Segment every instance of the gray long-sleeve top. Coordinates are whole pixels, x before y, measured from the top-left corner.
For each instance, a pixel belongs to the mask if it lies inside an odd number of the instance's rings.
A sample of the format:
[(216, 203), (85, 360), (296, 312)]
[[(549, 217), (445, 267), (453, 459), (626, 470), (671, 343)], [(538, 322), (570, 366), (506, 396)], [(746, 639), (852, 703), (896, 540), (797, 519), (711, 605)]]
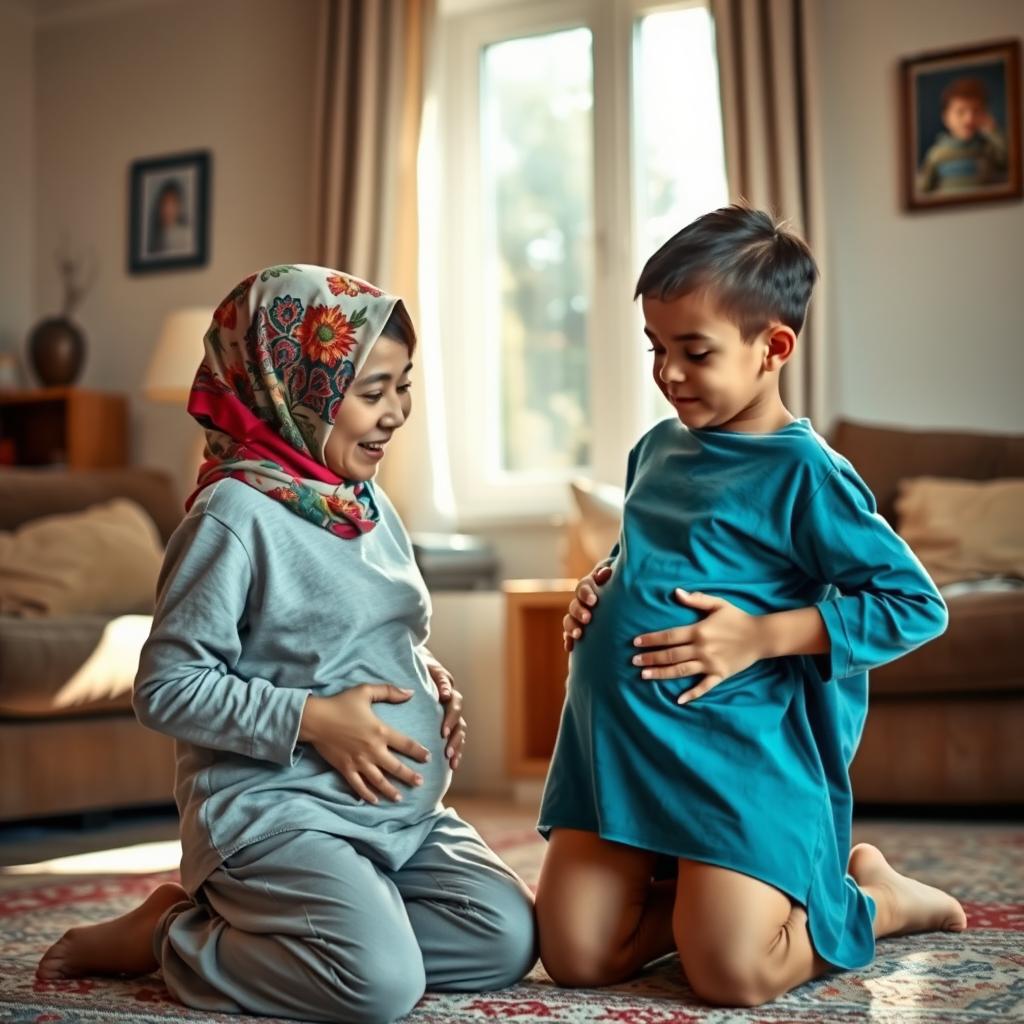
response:
[[(444, 712), (422, 657), (430, 616), (429, 596), (414, 561), (409, 540), (393, 506), (378, 487), (374, 491), (381, 517), (375, 529), (355, 540), (341, 540), (240, 481), (225, 478), (203, 491), (169, 542), (160, 580), (152, 631), (142, 653), (132, 704), (141, 723), (175, 738), (177, 751), (176, 798), (181, 816), (183, 885), (192, 893), (221, 861), (246, 845), (276, 833), (299, 829), (317, 830), (358, 841), (360, 849), (390, 869), (398, 868), (418, 849), (439, 814), (450, 777), (440, 730)], [(297, 743), (301, 714), (308, 695), (328, 696), (360, 683), (391, 683), (415, 691), (406, 704), (375, 703), (378, 718), (424, 745), (432, 754), (426, 765), (406, 759), (425, 779), (419, 788), (396, 783), (404, 801), (367, 804), (310, 745)]]

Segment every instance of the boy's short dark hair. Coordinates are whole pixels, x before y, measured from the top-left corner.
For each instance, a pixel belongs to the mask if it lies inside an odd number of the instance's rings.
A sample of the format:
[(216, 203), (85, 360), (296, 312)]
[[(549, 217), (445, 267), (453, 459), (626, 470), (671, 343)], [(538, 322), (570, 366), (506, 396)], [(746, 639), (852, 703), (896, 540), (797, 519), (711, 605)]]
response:
[(951, 102), (955, 99), (959, 98), (976, 101), (981, 107), (987, 107), (988, 101), (988, 91), (983, 81), (975, 77), (962, 77), (955, 80), (945, 87), (940, 97), (941, 111), (944, 113)]
[(743, 339), (748, 342), (773, 322), (782, 322), (798, 334), (803, 325), (810, 296), (818, 276), (817, 265), (804, 241), (775, 222), (769, 214), (738, 203), (700, 216), (666, 242), (649, 258), (638, 279), (634, 297), (646, 296), (666, 301), (707, 288), (722, 313), (738, 325)]

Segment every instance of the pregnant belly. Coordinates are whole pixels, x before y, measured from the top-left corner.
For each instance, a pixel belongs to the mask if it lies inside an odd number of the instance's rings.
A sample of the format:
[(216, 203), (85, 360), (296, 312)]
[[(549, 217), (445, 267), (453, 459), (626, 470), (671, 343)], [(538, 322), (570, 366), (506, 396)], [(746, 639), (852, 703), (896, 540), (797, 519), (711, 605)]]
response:
[[(676, 588), (716, 590), (703, 579), (695, 579), (677, 559), (648, 560), (637, 573), (617, 572), (602, 589), (593, 619), (571, 654), (569, 676), (570, 699), (598, 704), (613, 714), (649, 708), (677, 711), (676, 698), (703, 678), (700, 674), (666, 680), (642, 680), (641, 668), (632, 664), (632, 658), (642, 650), (657, 650), (652, 647), (637, 648), (633, 642), (638, 635), (693, 624), (705, 616), (679, 603), (673, 595)], [(742, 702), (763, 699), (762, 687), (752, 685), (765, 676), (765, 662), (757, 663), (727, 679), (702, 699), (706, 706), (738, 699)]]
[(382, 722), (399, 733), (419, 743), (430, 752), (429, 760), (425, 763), (393, 750), (400, 761), (422, 776), (423, 782), (418, 786), (412, 786), (389, 779), (402, 795), (402, 801), (396, 805), (384, 798), (379, 806), (390, 804), (401, 817), (406, 818), (418, 812), (429, 813), (442, 799), (450, 784), (451, 771), (444, 753), (445, 740), (441, 735), (444, 708), (432, 693), (416, 687), (413, 698), (403, 704), (374, 703), (374, 712)]
[(651, 684), (640, 679), (640, 669), (632, 664), (632, 659), (641, 649), (634, 646), (634, 638), (640, 634), (695, 623), (700, 614), (679, 604), (672, 596), (676, 587), (690, 585), (675, 571), (654, 572), (648, 566), (643, 572), (633, 575), (617, 570), (599, 592), (599, 602), (581, 640), (575, 645), (570, 661), (570, 687), (575, 684), (591, 689), (617, 688), (624, 683)]

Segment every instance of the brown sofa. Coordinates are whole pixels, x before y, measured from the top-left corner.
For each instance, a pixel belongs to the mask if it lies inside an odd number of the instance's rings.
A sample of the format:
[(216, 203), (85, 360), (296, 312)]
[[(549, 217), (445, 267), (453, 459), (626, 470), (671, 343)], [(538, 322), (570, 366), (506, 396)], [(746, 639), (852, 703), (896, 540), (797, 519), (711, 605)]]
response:
[[(978, 593), (947, 598), (950, 622), (945, 634), (911, 654), (871, 673), (871, 706), (863, 738), (852, 769), (854, 792), (859, 803), (940, 804), (1024, 804), (1024, 591), (1001, 593)], [(880, 513), (896, 527), (894, 504), (900, 479), (922, 476), (968, 479), (1024, 478), (1024, 437), (970, 432), (946, 432), (885, 428), (840, 420), (830, 439), (834, 448), (851, 460), (877, 498)]]
[[(0, 821), (171, 802), (174, 771), (173, 743), (167, 738), (139, 726), (130, 708), (130, 690), (67, 707), (55, 706), (55, 697), (97, 647), (110, 620), (107, 616), (85, 615), (32, 619), (0, 614)], [(131, 498), (148, 511), (165, 542), (181, 517), (181, 506), (168, 477), (156, 471), (133, 468), (76, 472), (10, 469), (0, 470), (0, 530), (9, 530), (42, 515), (77, 511), (115, 497)]]

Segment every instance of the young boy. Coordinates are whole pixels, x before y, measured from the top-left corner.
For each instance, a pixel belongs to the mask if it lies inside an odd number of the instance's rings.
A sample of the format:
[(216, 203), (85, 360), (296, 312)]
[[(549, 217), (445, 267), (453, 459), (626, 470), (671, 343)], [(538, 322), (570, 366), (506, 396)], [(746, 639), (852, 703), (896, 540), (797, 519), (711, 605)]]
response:
[(675, 948), (693, 990), (710, 1003), (760, 1005), (833, 967), (860, 967), (872, 960), (876, 936), (966, 927), (965, 913), (953, 897), (897, 874), (874, 846), (850, 847), (852, 801), (848, 773), (867, 710), (867, 670), (906, 653), (944, 631), (947, 609), (915, 556), (875, 511), (874, 500), (850, 464), (786, 409), (779, 391), (780, 372), (793, 353), (818, 271), (806, 245), (761, 212), (735, 205), (703, 216), (667, 242), (646, 264), (637, 286), (653, 357), (654, 381), (676, 414), (644, 435), (629, 455), (622, 531), (610, 557), (579, 583), (564, 623), (564, 643), (572, 651), (565, 708), (540, 814), (539, 828), (550, 840), (536, 898), (542, 959), (556, 983), (597, 986), (621, 980)]
[(965, 77), (954, 80), (943, 92), (941, 99), (941, 117), (947, 131), (940, 133), (925, 155), (918, 173), (918, 189), (923, 192), (940, 193), (954, 193), (1006, 181), (1007, 150), (1005, 141), (988, 109), (988, 95), (984, 83), (977, 78)]

